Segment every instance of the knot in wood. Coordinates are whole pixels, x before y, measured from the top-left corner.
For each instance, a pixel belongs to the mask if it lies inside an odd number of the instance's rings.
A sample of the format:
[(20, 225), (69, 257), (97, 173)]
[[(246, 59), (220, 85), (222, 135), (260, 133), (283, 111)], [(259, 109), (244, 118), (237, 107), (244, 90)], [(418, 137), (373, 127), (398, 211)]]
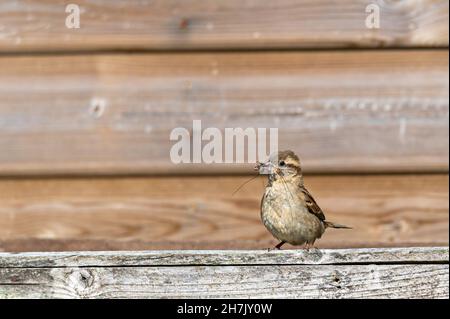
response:
[(81, 291), (86, 289), (92, 286), (94, 282), (94, 277), (92, 273), (89, 270), (85, 269), (76, 269), (69, 277), (69, 282), (72, 287), (77, 291)]

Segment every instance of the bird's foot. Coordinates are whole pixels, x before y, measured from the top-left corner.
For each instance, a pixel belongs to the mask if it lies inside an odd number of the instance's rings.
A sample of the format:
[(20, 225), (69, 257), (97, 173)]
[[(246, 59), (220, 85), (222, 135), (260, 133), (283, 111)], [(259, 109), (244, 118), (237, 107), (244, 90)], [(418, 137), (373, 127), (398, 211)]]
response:
[(306, 243), (304, 247), (305, 251), (309, 253), (310, 252), (320, 252), (319, 248), (318, 248), (314, 246), (312, 245), (314, 244), (310, 244)]

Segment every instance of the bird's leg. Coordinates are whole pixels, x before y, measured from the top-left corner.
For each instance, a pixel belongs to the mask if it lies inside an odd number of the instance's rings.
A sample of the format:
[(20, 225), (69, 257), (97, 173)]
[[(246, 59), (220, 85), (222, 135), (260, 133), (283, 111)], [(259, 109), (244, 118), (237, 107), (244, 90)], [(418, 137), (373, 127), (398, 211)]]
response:
[(306, 242), (305, 246), (304, 246), (306, 251), (308, 251), (309, 252), (311, 248), (316, 249), (314, 246), (314, 244), (315, 240), (314, 240), (310, 242)]
[(286, 243), (285, 241), (281, 241), (280, 243), (275, 246), (275, 250), (276, 249), (280, 250), (282, 246)]
[(287, 242), (284, 241), (281, 241), (281, 242), (277, 244), (274, 248), (269, 248), (268, 251), (275, 250), (275, 249), (280, 250), (282, 246), (283, 245)]
[(313, 251), (319, 251), (319, 249), (318, 248), (314, 246), (314, 241), (310, 242), (307, 242), (304, 247), (307, 252), (310, 252), (312, 248)]
[(279, 244), (274, 247), (277, 249), (281, 249), (281, 245), (282, 246), (287, 243), (285, 241), (281, 241), (278, 243)]

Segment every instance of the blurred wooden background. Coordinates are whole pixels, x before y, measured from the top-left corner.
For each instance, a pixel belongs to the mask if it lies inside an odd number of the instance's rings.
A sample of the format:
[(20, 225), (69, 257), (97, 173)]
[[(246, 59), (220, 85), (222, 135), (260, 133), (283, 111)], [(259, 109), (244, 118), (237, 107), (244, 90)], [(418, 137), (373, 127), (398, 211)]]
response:
[[(267, 248), (275, 242), (259, 221), (259, 204), (263, 189), (263, 178), (254, 180), (232, 197), (232, 192), (251, 176), (251, 165), (173, 165), (169, 158), (169, 132), (175, 127), (191, 127), (193, 118), (202, 120), (203, 127), (279, 127), (280, 148), (291, 148), (303, 158), (306, 184), (329, 219), (354, 226), (352, 231), (329, 230), (317, 247), (364, 247), (371, 246), (448, 245), (449, 239), (449, 117), (448, 1), (285, 0), (277, 1), (222, 0), (208, 1), (77, 0), (81, 8), (81, 29), (66, 29), (65, 1), (53, 0), (1, 1), (0, 6), (0, 251), (184, 248)], [(381, 29), (368, 29), (365, 25), (367, 4), (380, 5)]]

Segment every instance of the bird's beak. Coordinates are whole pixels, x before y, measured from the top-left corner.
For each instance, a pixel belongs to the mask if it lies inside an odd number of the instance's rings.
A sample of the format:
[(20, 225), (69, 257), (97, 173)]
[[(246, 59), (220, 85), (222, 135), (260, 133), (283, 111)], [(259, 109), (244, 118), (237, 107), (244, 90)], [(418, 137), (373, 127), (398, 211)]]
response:
[(258, 171), (259, 174), (268, 174), (268, 175), (272, 174), (272, 166), (270, 162), (262, 163), (258, 162), (255, 167), (255, 171)]

